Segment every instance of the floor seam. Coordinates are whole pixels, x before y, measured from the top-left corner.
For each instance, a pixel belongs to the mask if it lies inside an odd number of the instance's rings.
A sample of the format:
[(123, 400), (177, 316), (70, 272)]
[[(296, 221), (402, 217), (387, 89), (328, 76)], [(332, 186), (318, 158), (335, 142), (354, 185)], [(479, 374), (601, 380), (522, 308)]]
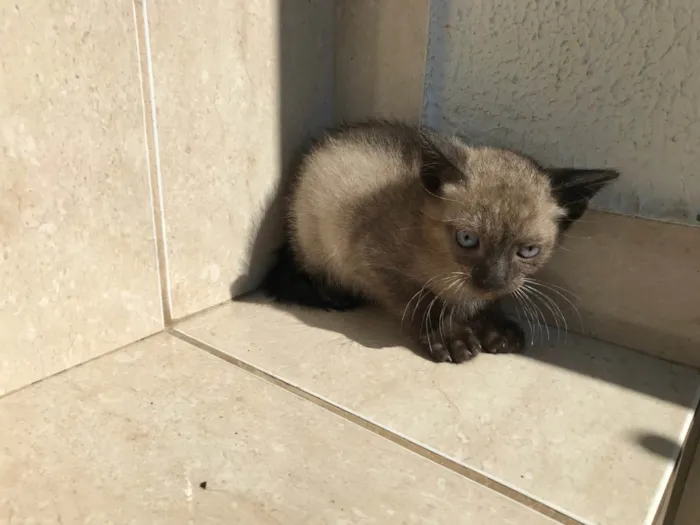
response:
[(453, 472), (549, 518), (563, 525), (585, 525), (585, 522), (580, 521), (556, 509), (462, 464), (443, 456), (386, 429), (320, 397), (292, 384), (287, 381), (222, 351), (175, 328), (170, 328), (167, 333), (195, 347), (227, 362), (239, 368), (319, 407), (349, 422), (359, 426), (417, 455)]

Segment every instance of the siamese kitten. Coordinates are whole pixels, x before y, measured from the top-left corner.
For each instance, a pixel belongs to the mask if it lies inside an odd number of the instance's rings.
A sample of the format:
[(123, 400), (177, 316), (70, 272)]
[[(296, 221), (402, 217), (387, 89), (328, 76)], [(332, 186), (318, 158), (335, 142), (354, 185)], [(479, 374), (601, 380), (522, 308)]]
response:
[(263, 286), (267, 294), (280, 301), (340, 311), (373, 302), (391, 313), (435, 361), (461, 363), (483, 351), (493, 353), (522, 351), (525, 342), (523, 330), (499, 310), (498, 299), (515, 292), (552, 257), (561, 233), (582, 216), (591, 197), (620, 174), (614, 170), (547, 169), (525, 156), (509, 150), (469, 145), (457, 138), (397, 123), (378, 121), (346, 126), (327, 133), (303, 158), (289, 189), (286, 240)]

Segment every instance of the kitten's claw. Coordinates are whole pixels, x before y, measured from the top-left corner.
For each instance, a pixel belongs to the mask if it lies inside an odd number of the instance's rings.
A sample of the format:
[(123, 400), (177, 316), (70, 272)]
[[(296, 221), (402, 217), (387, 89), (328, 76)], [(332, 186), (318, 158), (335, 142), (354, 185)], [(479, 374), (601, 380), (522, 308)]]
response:
[(430, 333), (421, 338), (422, 345), (428, 352), (432, 360), (439, 363), (446, 362), (458, 364), (468, 361), (482, 351), (482, 344), (474, 331), (468, 327), (464, 327), (451, 334), (447, 334), (436, 332)]
[(475, 337), (469, 344), (462, 340), (456, 340), (451, 343), (451, 351), (452, 361), (458, 364), (469, 360), (476, 356), (482, 349), (481, 345)]
[(456, 326), (448, 332), (444, 329), (431, 331), (423, 335), (420, 340), (421, 344), (432, 360), (439, 363), (446, 362), (458, 364), (471, 360), (480, 352), (495, 354), (504, 353), (519, 353), (523, 351), (526, 343), (523, 329), (515, 322), (509, 319), (499, 312), (470, 321), (469, 325)]
[(436, 362), (452, 362), (451, 356), (444, 344), (438, 343), (434, 343), (436, 344), (429, 345), (427, 349), (430, 353), (431, 358)]
[(499, 353), (519, 353), (523, 351), (525, 347), (525, 335), (523, 329), (515, 322), (503, 316), (501, 317), (492, 317), (482, 320), (478, 332), (485, 352), (494, 354)]

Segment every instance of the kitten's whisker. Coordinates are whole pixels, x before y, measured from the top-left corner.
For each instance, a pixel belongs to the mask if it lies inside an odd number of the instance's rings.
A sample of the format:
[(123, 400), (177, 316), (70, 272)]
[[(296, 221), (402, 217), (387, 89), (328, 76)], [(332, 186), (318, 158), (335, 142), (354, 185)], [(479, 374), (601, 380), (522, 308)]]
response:
[(422, 294), (426, 289), (431, 283), (437, 279), (444, 279), (448, 278), (451, 274), (440, 274), (442, 275), (435, 276), (428, 280), (411, 298), (407, 303), (401, 318), (401, 327), (403, 327), (404, 320), (408, 309), (413, 301), (418, 298), (415, 305), (411, 318), (412, 321), (415, 316), (416, 311), (422, 299)]
[(429, 350), (431, 355), (434, 355), (432, 344), (432, 339), (431, 335), (433, 334), (433, 330), (431, 314), (432, 308), (434, 304), (437, 299), (437, 295), (431, 302), (428, 307), (424, 313), (426, 322), (426, 334), (428, 338)]
[(534, 311), (531, 306), (529, 306), (527, 299), (522, 291), (519, 292), (519, 297), (523, 310), (526, 314), (528, 322), (530, 329), (530, 344), (534, 346), (534, 340), (537, 334), (536, 326), (538, 326), (538, 320)]
[(440, 334), (440, 336), (444, 344), (446, 339), (445, 336), (443, 321), (444, 316), (447, 305), (447, 303), (443, 301), (442, 303), (442, 307), (440, 313), (438, 317), (438, 327)]
[[(446, 346), (446, 341), (443, 322), (444, 316), (448, 303), (443, 300), (442, 302), (442, 306), (440, 314), (438, 318), (438, 327), (442, 341)], [(444, 293), (456, 285), (457, 281), (454, 280), (449, 284), (435, 297), (438, 298)]]
[(525, 321), (530, 329), (531, 338), (532, 336), (533, 330), (529, 315), (523, 302), (520, 296), (521, 293), (517, 288), (512, 294), (516, 301), (516, 305), (515, 312), (517, 316), (519, 324), (522, 324), (523, 320), (521, 316), (520, 310), (521, 310)]
[(428, 289), (427, 289), (429, 285), (435, 281), (440, 282), (456, 276), (468, 276), (463, 272), (451, 272), (435, 276), (428, 280), (422, 287), (408, 302), (402, 315), (401, 326), (403, 327), (404, 320), (408, 309), (412, 301), (416, 300), (416, 302), (411, 317), (412, 322), (414, 318), (421, 301), (423, 300), (423, 296), (432, 292)]
[(442, 307), (438, 316), (438, 330), (441, 339), (444, 345), (446, 345), (446, 340), (443, 322), (443, 319), (447, 305), (446, 301), (442, 301)]
[(534, 328), (532, 323), (530, 314), (529, 309), (522, 298), (522, 290), (516, 289), (513, 293), (519, 306), (521, 306), (526, 321), (530, 330), (531, 346), (534, 342), (533, 338), (534, 336)]
[[(534, 282), (529, 279), (526, 280), (531, 284), (537, 284), (550, 291), (556, 294), (566, 301), (572, 308), (578, 317), (581, 331), (583, 331), (583, 321), (580, 312), (575, 304), (567, 297), (563, 293), (549, 285), (545, 284), (541, 282)], [(573, 295), (575, 295), (571, 292), (568, 292)], [(577, 300), (579, 298), (575, 297)]]
[[(429, 321), (430, 325), (429, 329), (431, 333), (433, 332), (432, 317), (431, 313), (432, 309), (436, 302), (440, 301), (440, 298), (443, 293), (452, 286), (454, 285), (454, 281), (450, 281), (437, 295), (433, 298), (427, 309), (427, 313), (428, 315), (427, 320)], [(438, 320), (438, 331), (442, 340), (443, 345), (446, 345), (444, 334), (441, 323), (441, 319), (439, 315)]]
[(429, 191), (427, 188), (423, 187), (424, 191), (430, 195), (441, 200), (448, 202), (453, 202), (457, 203), (460, 202), (454, 199), (450, 199), (436, 194)]
[[(461, 272), (454, 272), (444, 276), (439, 280), (447, 281), (443, 288), (433, 298), (423, 313), (423, 319), (420, 326), (421, 333), (423, 333), (424, 327), (430, 354), (433, 355), (434, 353), (432, 336), (434, 335), (435, 331), (433, 324), (432, 310), (436, 303), (441, 300), (441, 296), (456, 286), (461, 287), (459, 276), (452, 275)], [(445, 311), (448, 305), (446, 302), (442, 301), (443, 303), (441, 311), (438, 317), (438, 333), (440, 336), (442, 345), (447, 347), (447, 343), (444, 331), (443, 319)]]
[(544, 336), (545, 329), (547, 333), (547, 340), (549, 341), (550, 334), (549, 333), (549, 328), (546, 323), (546, 319), (544, 315), (539, 308), (528, 294), (528, 289), (521, 287), (521, 291), (523, 292), (523, 297), (529, 304), (532, 308), (534, 312), (539, 331), (541, 336)]
[[(453, 332), (453, 321), (455, 313), (460, 313), (460, 304), (456, 305), (450, 305), (450, 315), (449, 319), (450, 327), (450, 331)], [(462, 288), (466, 284), (461, 280), (457, 280), (457, 285), (455, 291), (458, 294)]]
[(523, 312), (526, 316), (530, 330), (531, 344), (534, 344), (535, 328), (534, 324), (536, 321), (532, 310), (525, 300), (524, 294), (522, 290), (519, 289), (515, 291), (519, 302), (522, 307)]
[[(578, 219), (575, 221), (577, 225), (582, 223), (585, 224), (594, 224), (598, 222), (596, 221), (586, 220), (582, 219)], [(581, 201), (576, 201), (579, 202), (584, 202), (580, 200)], [(566, 232), (564, 232), (564, 235), (566, 235)], [(572, 202), (573, 205), (575, 202)]]
[(560, 291), (568, 294), (572, 296), (575, 300), (580, 300), (578, 296), (570, 290), (564, 287), (550, 283), (546, 283), (532, 278), (525, 278), (525, 282), (536, 285), (542, 286), (542, 287)]
[[(420, 328), (420, 332), (421, 334), (425, 333), (427, 340), (429, 348), (429, 349), (431, 356), (433, 352), (432, 349), (431, 335), (430, 332), (427, 327), (427, 308), (422, 314), (422, 318)], [(426, 328), (424, 332), (423, 327), (425, 324)]]
[[(405, 307), (402, 315), (401, 322), (401, 328), (403, 328), (404, 323), (405, 319), (408, 309), (413, 301), (422, 293), (425, 287), (423, 287), (410, 298)], [(419, 303), (421, 302), (419, 298), (414, 309), (412, 317), (411, 315), (411, 320), (413, 320)]]
[(589, 236), (579, 236), (566, 233), (565, 232), (564, 236), (570, 238), (580, 239), (585, 240), (590, 240), (593, 238)]
[(560, 333), (561, 329), (560, 324), (560, 316), (565, 328), (565, 338), (564, 342), (566, 343), (568, 331), (568, 326), (566, 320), (561, 312), (561, 310), (555, 302), (541, 291), (531, 287), (524, 285), (530, 292), (534, 294), (533, 299), (539, 299), (550, 312), (557, 328), (557, 344), (559, 344)]
[(532, 292), (538, 294), (542, 299), (546, 301), (556, 310), (557, 314), (563, 323), (564, 324), (565, 334), (566, 336), (568, 333), (568, 324), (565, 316), (560, 306), (550, 297), (545, 294), (544, 291), (533, 288), (530, 288)]
[[(555, 323), (556, 327), (558, 331), (560, 330), (559, 319), (556, 313), (552, 308), (550, 304), (542, 298), (543, 294), (538, 290), (532, 287), (527, 284), (523, 284), (522, 287), (526, 292), (532, 294), (530, 297), (533, 301), (542, 301), (542, 303), (550, 312)], [(544, 299), (548, 300), (548, 296), (544, 296)]]
[(518, 306), (520, 306), (519, 301), (519, 300), (516, 293), (517, 289), (515, 291), (511, 293), (511, 294), (516, 301), (516, 306), (515, 311), (518, 321), (518, 322), (522, 324), (523, 320), (519, 311)]
[(412, 323), (414, 319), (418, 309), (421, 303), (426, 296), (430, 293), (429, 290), (426, 290), (422, 289), (419, 293), (421, 294), (417, 300), (416, 300), (411, 316), (411, 321)]

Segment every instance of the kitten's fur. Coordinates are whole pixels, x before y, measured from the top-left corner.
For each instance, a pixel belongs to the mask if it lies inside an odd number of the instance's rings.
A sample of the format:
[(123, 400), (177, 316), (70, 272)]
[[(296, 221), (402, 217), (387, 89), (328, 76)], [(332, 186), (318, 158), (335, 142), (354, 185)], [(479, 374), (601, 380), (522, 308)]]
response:
[[(584, 213), (590, 198), (619, 174), (611, 170), (546, 169), (527, 157), (508, 150), (467, 145), (458, 138), (442, 136), (428, 129), (419, 130), (402, 124), (376, 121), (347, 126), (331, 131), (304, 156), (290, 188), (286, 240), (263, 288), (277, 300), (342, 311), (372, 301), (389, 311), (411, 332), (435, 361), (463, 362), (482, 350), (492, 352), (521, 351), (525, 343), (522, 329), (503, 315), (497, 305), (497, 299), (515, 291), (552, 256), (560, 234)], [(539, 255), (525, 259), (517, 253), (530, 254), (539, 247)], [(463, 247), (478, 238), (476, 247)]]

